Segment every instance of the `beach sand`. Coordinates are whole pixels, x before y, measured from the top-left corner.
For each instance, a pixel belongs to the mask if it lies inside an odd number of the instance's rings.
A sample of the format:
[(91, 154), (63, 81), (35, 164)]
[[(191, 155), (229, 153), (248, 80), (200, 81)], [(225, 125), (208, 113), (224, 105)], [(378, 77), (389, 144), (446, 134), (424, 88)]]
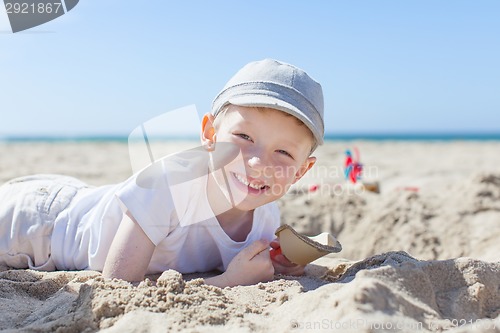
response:
[[(123, 281), (103, 279), (99, 272), (42, 272), (0, 268), (0, 329), (8, 332), (43, 331), (78, 332), (165, 332), (170, 331), (201, 332), (317, 332), (417, 332), (500, 332), (500, 142), (381, 142), (358, 141), (328, 143), (317, 150), (318, 164), (279, 202), (282, 212), (282, 222), (292, 225), (297, 231), (311, 235), (327, 231), (335, 235), (343, 247), (343, 251), (319, 259), (306, 267), (306, 274), (301, 277), (276, 276), (274, 280), (256, 285), (221, 289), (203, 284), (200, 278), (211, 274), (182, 275), (172, 270), (157, 276), (150, 276), (137, 287)], [(127, 145), (119, 143), (32, 143), (0, 143), (0, 182), (19, 176), (37, 173), (56, 173), (74, 176), (93, 185), (116, 183), (131, 176)], [(347, 184), (343, 178), (344, 150), (359, 148), (365, 172), (363, 181), (379, 183), (381, 193), (375, 193)], [(188, 148), (190, 143), (168, 145), (172, 151)]]

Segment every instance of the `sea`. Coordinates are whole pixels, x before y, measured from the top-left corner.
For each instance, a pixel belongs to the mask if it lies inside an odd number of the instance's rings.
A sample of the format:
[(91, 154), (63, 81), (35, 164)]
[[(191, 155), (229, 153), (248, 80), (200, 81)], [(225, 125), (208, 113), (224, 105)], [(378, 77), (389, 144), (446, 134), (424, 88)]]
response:
[[(500, 141), (500, 132), (476, 133), (478, 132), (430, 133), (420, 133), (416, 132), (414, 133), (329, 133), (325, 134), (325, 141), (355, 141), (359, 140), (368, 141)], [(63, 136), (37, 135), (14, 135), (12, 136), (0, 136), (0, 142), (61, 142), (116, 142), (127, 143), (129, 139), (127, 135), (83, 135), (73, 136), (69, 135)], [(163, 141), (175, 141), (198, 140), (198, 137), (188, 136), (166, 136), (162, 137), (149, 138), (152, 142), (154, 140)]]

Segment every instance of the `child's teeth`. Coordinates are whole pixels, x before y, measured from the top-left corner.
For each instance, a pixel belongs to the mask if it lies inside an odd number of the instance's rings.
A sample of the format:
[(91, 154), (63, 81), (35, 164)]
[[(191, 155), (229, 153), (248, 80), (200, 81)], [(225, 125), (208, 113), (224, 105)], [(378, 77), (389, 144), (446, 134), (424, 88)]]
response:
[(248, 180), (237, 174), (236, 175), (236, 176), (239, 181), (247, 186), (251, 187), (251, 188), (259, 190), (264, 188), (265, 186), (266, 185), (262, 185), (262, 186), (249, 183)]
[(240, 176), (241, 175), (236, 174), (237, 179), (241, 182), (247, 186), (249, 186), (249, 182), (245, 179)]

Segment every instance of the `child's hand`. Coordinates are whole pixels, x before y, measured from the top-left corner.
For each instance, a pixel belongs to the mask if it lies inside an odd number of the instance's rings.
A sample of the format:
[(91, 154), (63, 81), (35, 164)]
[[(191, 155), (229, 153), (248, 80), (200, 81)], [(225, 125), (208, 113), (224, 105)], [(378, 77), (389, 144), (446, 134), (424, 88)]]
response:
[(291, 275), (303, 275), (305, 266), (295, 264), (291, 262), (281, 253), (280, 248), (280, 244), (278, 239), (274, 239), (270, 244), (273, 249), (273, 253), (271, 256), (272, 263), (276, 274)]
[(260, 240), (253, 243), (235, 256), (228, 266), (227, 270), (221, 276), (224, 281), (223, 286), (250, 285), (271, 280), (274, 276), (274, 269), (268, 251), (270, 243), (264, 240)]

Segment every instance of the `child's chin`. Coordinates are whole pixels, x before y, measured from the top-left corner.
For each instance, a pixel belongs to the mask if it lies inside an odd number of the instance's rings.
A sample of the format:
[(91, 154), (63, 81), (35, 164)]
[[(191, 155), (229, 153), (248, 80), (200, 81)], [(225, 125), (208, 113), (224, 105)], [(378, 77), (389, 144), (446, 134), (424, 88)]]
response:
[(243, 203), (236, 204), (235, 203), (234, 208), (239, 210), (242, 211), (250, 211), (254, 210), (260, 206), (262, 205), (257, 205), (253, 204), (253, 205), (248, 203), (242, 202)]

